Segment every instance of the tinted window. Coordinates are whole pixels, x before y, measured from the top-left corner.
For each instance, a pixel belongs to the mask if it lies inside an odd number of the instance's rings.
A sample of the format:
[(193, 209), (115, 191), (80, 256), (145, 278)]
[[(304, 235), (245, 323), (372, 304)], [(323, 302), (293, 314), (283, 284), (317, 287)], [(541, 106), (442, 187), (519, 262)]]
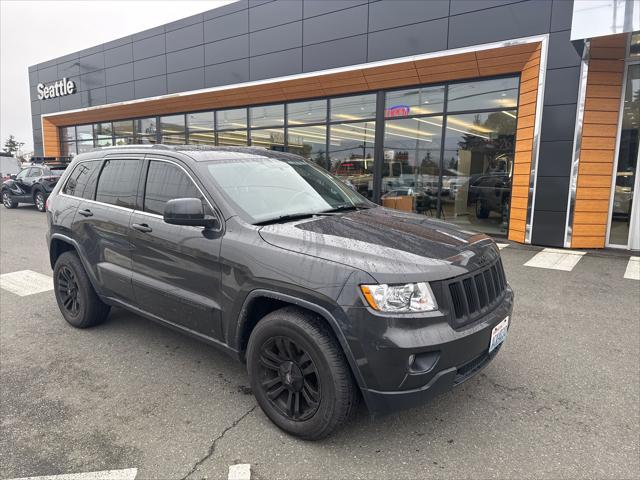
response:
[(38, 168), (31, 168), (27, 176), (30, 177), (37, 177), (42, 176), (42, 169)]
[(129, 208), (134, 208), (137, 191), (137, 187), (142, 160), (106, 160), (98, 181), (96, 196), (97, 201)]
[(164, 206), (168, 200), (179, 198), (198, 198), (202, 199), (202, 196), (197, 188), (183, 170), (171, 163), (155, 161), (151, 161), (149, 167), (147, 176), (144, 200), (144, 211), (151, 213), (162, 215), (164, 211)]
[(97, 171), (101, 161), (90, 161), (88, 162), (82, 162), (75, 167), (63, 189), (63, 193), (70, 195), (89, 199), (93, 199), (97, 177)]
[(24, 179), (27, 175), (30, 169), (25, 169), (23, 170), (17, 174), (16, 178), (17, 180)]

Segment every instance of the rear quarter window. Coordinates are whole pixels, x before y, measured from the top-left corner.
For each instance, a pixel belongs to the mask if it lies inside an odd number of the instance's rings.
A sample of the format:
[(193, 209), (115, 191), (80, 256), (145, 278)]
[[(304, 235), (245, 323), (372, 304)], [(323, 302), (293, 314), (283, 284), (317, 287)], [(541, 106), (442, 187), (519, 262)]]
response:
[[(75, 166), (68, 179), (63, 189), (63, 193), (69, 195), (81, 198), (92, 199), (94, 198), (97, 175), (101, 161), (99, 160), (82, 162)], [(53, 170), (54, 175), (63, 173), (63, 170)]]

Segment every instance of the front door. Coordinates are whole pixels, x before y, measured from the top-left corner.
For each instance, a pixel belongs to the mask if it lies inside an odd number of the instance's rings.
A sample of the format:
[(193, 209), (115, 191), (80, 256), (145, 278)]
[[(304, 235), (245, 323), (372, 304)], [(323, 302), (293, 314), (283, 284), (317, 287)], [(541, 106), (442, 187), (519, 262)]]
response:
[(213, 338), (220, 339), (220, 269), (219, 256), (221, 244), (221, 232), (215, 232), (199, 227), (181, 226), (168, 224), (163, 221), (164, 206), (168, 200), (179, 198), (200, 198), (209, 214), (213, 212), (201, 191), (185, 168), (172, 161), (151, 158), (147, 163), (147, 171), (143, 194), (142, 210), (136, 210), (131, 217), (132, 253), (134, 273), (133, 286), (137, 305), (144, 310), (160, 318)]

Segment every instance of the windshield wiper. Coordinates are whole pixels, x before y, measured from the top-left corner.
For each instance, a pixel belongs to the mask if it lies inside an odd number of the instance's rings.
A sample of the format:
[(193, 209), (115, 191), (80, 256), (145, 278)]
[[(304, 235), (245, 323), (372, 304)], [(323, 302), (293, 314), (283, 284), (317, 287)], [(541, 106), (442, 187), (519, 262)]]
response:
[(320, 213), (329, 213), (345, 211), (362, 210), (369, 209), (373, 207), (361, 204), (340, 204), (342, 205), (337, 205), (337, 206), (328, 210), (326, 210)]
[(253, 224), (258, 226), (271, 224), (278, 223), (282, 223), (305, 218), (310, 218), (316, 215), (321, 215), (321, 213), (298, 213), (296, 214), (290, 214), (284, 215), (261, 221), (255, 223)]

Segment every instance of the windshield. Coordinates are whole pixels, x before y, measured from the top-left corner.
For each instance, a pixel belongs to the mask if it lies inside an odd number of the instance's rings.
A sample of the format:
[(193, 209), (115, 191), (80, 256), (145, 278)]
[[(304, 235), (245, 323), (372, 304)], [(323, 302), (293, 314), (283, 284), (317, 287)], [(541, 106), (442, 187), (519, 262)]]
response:
[(230, 200), (246, 214), (252, 223), (259, 223), (284, 217), (327, 212), (338, 209), (359, 208), (367, 208), (374, 205), (324, 170), (302, 159), (286, 158), (256, 158), (221, 160), (207, 163), (206, 168), (209, 175), (225, 195)]
[(48, 173), (53, 176), (61, 176), (64, 172), (66, 168), (67, 167), (57, 167), (59, 168), (54, 167), (52, 168), (50, 168)]

